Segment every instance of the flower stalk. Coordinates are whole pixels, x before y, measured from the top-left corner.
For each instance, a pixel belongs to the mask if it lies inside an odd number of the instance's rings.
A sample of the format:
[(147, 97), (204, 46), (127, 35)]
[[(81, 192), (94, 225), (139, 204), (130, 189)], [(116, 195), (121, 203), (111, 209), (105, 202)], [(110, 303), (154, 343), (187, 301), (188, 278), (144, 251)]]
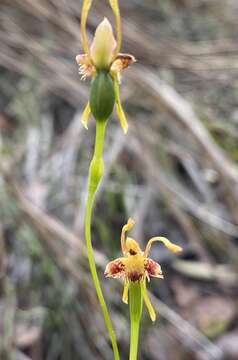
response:
[(130, 353), (129, 360), (136, 360), (137, 358), (138, 346), (140, 323), (142, 313), (143, 301), (141, 287), (141, 285), (139, 281), (130, 284), (129, 295), (130, 320)]
[(85, 237), (88, 257), (89, 265), (94, 285), (104, 318), (105, 322), (111, 341), (115, 360), (119, 360), (120, 358), (117, 344), (115, 335), (109, 313), (102, 291), (100, 283), (98, 276), (95, 262), (94, 257), (92, 244), (91, 239), (91, 226), (92, 210), (96, 191), (103, 175), (104, 169), (103, 152), (103, 148), (105, 132), (107, 121), (96, 121), (96, 134), (94, 152), (90, 165), (88, 181), (88, 193), (86, 206), (85, 219)]

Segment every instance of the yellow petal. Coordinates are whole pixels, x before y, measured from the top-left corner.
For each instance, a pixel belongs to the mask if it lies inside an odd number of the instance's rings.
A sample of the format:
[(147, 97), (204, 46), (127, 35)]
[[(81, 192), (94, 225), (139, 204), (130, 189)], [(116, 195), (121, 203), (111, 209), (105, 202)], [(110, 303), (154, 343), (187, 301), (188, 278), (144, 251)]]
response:
[(114, 59), (117, 56), (120, 50), (121, 46), (121, 23), (120, 12), (118, 2), (117, 0), (109, 0), (110, 5), (113, 11), (115, 16), (116, 26), (117, 44), (117, 45), (114, 52)]
[(128, 129), (128, 124), (123, 110), (121, 104), (120, 99), (119, 88), (119, 84), (117, 79), (114, 79), (114, 88), (115, 96), (116, 108), (120, 123), (123, 130), (125, 134), (127, 133)]
[(142, 253), (142, 252), (139, 245), (136, 240), (133, 239), (129, 237), (126, 238), (126, 243), (125, 247), (126, 251), (126, 254), (134, 255)]
[(145, 281), (143, 282), (141, 282), (141, 288), (144, 301), (150, 316), (151, 320), (154, 322), (156, 320), (156, 316), (155, 311), (151, 303), (148, 295), (147, 292)]
[(182, 251), (182, 248), (179, 246), (170, 242), (167, 238), (163, 237), (153, 237), (148, 241), (144, 254), (145, 257), (147, 257), (153, 242), (157, 241), (161, 242), (171, 251), (176, 253)]
[(122, 300), (125, 304), (128, 304), (128, 298), (129, 282), (126, 280), (125, 279), (124, 286)]
[(89, 102), (88, 102), (83, 112), (81, 119), (81, 121), (85, 128), (88, 129), (88, 118), (91, 112), (90, 106)]
[(107, 69), (109, 68), (113, 58), (113, 54), (114, 50), (116, 47), (116, 41), (114, 37), (112, 27), (109, 21), (105, 18), (104, 19), (98, 26), (96, 30), (92, 45), (90, 51), (92, 60), (97, 69)]
[(131, 218), (129, 218), (127, 224), (124, 225), (121, 232), (121, 244), (122, 252), (125, 256), (126, 252), (126, 246), (125, 237), (125, 233), (133, 228), (135, 224), (135, 221)]
[(81, 31), (80, 31), (82, 46), (84, 51), (89, 57), (89, 49), (87, 37), (86, 32), (86, 26), (88, 13), (92, 4), (92, 0), (84, 0), (83, 2), (81, 14), (81, 28), (80, 26)]

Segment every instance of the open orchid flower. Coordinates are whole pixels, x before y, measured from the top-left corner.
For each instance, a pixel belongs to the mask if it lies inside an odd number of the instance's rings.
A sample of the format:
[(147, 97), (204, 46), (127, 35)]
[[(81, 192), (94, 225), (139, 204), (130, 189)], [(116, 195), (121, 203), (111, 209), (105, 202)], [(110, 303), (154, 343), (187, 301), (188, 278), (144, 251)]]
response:
[[(102, 73), (109, 75), (113, 83), (112, 91), (113, 95), (112, 111), (115, 101), (116, 108), (120, 123), (125, 133), (127, 132), (128, 126), (126, 118), (120, 102), (119, 86), (120, 80), (120, 72), (131, 64), (135, 62), (135, 58), (129, 54), (120, 54), (121, 40), (121, 29), (120, 14), (117, 0), (109, 0), (110, 5), (115, 15), (117, 39), (114, 38), (112, 26), (106, 17), (98, 26), (95, 33), (90, 49), (88, 44), (86, 32), (87, 17), (93, 0), (84, 0), (81, 17), (81, 41), (85, 53), (76, 56), (76, 61), (79, 66), (79, 73), (82, 79), (89, 77), (95, 79), (98, 73)], [(82, 117), (82, 122), (87, 129), (88, 118), (90, 113), (94, 113), (89, 101), (85, 108)]]
[(121, 234), (121, 246), (123, 257), (118, 258), (108, 263), (105, 270), (105, 277), (122, 278), (124, 281), (124, 290), (122, 299), (124, 303), (128, 304), (128, 292), (131, 282), (138, 282), (140, 283), (142, 295), (152, 321), (155, 321), (156, 315), (147, 293), (146, 288), (146, 280), (150, 281), (150, 277), (164, 278), (162, 272), (160, 265), (148, 257), (151, 246), (153, 242), (158, 241), (162, 242), (170, 251), (175, 252), (183, 251), (181, 247), (172, 243), (167, 239), (163, 237), (154, 237), (149, 240), (144, 251), (141, 250), (139, 244), (134, 239), (125, 236), (127, 231), (131, 230), (135, 223), (130, 217), (127, 224), (123, 226)]

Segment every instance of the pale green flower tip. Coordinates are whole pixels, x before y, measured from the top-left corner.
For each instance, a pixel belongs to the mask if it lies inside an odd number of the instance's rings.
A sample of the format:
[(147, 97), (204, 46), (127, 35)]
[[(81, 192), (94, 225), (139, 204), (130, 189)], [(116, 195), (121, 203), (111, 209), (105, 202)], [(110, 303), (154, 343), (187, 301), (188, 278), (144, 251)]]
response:
[(82, 123), (85, 129), (88, 130), (88, 126), (86, 122), (82, 121)]
[(128, 125), (124, 127), (123, 126), (123, 131), (126, 136), (128, 132)]
[(91, 110), (89, 102), (88, 102), (83, 112), (81, 119), (81, 123), (83, 124), (84, 128), (88, 130), (88, 119), (91, 112)]
[(104, 19), (98, 26), (96, 30), (92, 45), (90, 51), (93, 62), (97, 69), (108, 69), (113, 59), (113, 53), (116, 46), (116, 41), (114, 37), (112, 27), (110, 23), (107, 18), (104, 18)]
[(154, 324), (156, 320), (156, 314), (154, 313), (155, 314), (150, 314), (151, 319)]
[(121, 105), (119, 101), (118, 101), (116, 105), (117, 114), (119, 119), (119, 121), (125, 135), (127, 134), (128, 130), (128, 125), (126, 117)]

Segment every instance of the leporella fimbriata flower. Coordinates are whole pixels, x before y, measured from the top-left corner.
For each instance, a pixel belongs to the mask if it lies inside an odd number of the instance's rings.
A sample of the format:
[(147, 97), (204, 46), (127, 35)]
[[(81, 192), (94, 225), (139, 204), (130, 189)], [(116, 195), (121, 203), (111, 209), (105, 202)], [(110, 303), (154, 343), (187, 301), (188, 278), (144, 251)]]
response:
[(151, 277), (163, 278), (162, 270), (159, 264), (150, 258), (148, 257), (151, 246), (155, 241), (161, 242), (171, 251), (176, 253), (182, 251), (181, 247), (174, 244), (164, 237), (154, 237), (149, 240), (144, 251), (142, 251), (137, 241), (129, 237), (126, 237), (126, 232), (132, 229), (135, 223), (130, 217), (127, 224), (123, 226), (121, 234), (121, 246), (123, 257), (118, 258), (108, 263), (105, 270), (105, 277), (122, 278), (124, 281), (124, 289), (122, 299), (124, 303), (128, 304), (128, 291), (131, 282), (138, 282), (140, 283), (142, 295), (152, 321), (155, 321), (156, 315), (147, 293), (146, 286), (146, 280), (149, 281)]
[[(85, 108), (82, 117), (83, 124), (87, 129), (88, 118), (91, 111), (97, 119), (109, 116), (113, 109), (115, 103), (117, 112), (122, 129), (126, 133), (128, 129), (127, 121), (121, 105), (119, 92), (120, 72), (134, 62), (135, 58), (129, 54), (124, 54), (120, 53), (121, 43), (121, 29), (120, 14), (117, 0), (108, 0), (115, 15), (117, 40), (114, 36), (112, 26), (106, 17), (98, 26), (95, 32), (94, 38), (90, 48), (89, 47), (86, 34), (86, 26), (88, 13), (92, 4), (92, 0), (84, 0), (81, 16), (81, 42), (85, 53), (76, 56), (76, 61), (79, 66), (79, 73), (82, 79), (89, 77), (93, 78), (91, 89), (91, 94), (94, 90), (93, 96), (90, 95), (90, 99)], [(106, 112), (103, 111), (103, 102)], [(101, 108), (99, 114), (99, 105), (96, 104), (100, 104)]]

